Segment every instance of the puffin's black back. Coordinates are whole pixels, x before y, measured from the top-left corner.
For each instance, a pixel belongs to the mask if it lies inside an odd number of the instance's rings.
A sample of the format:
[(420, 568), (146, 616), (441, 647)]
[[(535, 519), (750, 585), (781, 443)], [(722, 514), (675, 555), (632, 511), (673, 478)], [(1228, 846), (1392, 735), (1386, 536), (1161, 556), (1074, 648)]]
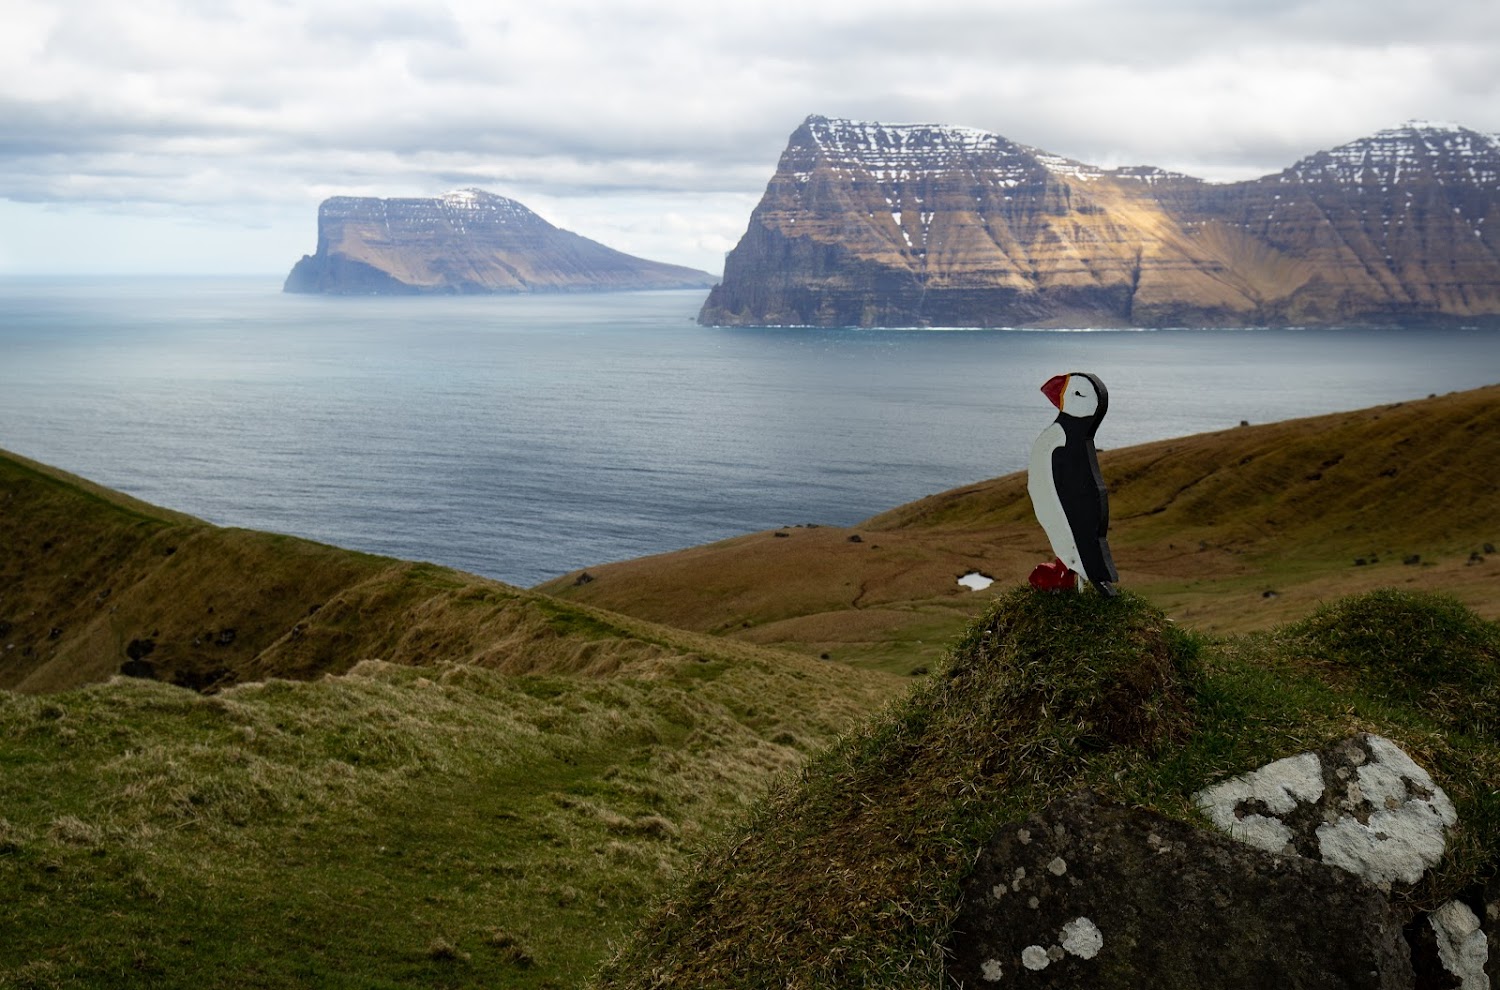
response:
[(1059, 414), (1057, 421), (1064, 428), (1066, 443), (1054, 451), (1052, 461), (1054, 481), (1088, 580), (1103, 594), (1116, 594), (1113, 584), (1118, 578), (1106, 536), (1109, 522), (1108, 491), (1099, 468), (1093, 439), (1108, 409), (1108, 392), (1103, 383), (1093, 374), (1073, 372), (1074, 376), (1087, 378), (1094, 386), (1098, 400), (1095, 413), (1088, 417), (1077, 417), (1064, 412)]

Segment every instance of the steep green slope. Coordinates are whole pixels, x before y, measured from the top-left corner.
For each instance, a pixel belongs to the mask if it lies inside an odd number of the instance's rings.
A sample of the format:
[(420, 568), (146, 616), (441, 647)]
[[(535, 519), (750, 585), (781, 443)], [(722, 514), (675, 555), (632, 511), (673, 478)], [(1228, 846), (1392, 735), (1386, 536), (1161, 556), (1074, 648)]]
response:
[(959, 886), (986, 840), (1005, 822), (1022, 820), (1054, 798), (1081, 788), (1196, 823), (1189, 795), (1218, 778), (1369, 730), (1395, 739), (1432, 771), (1458, 807), (1459, 828), (1438, 871), (1406, 896), (1432, 907), (1492, 872), (1500, 852), (1500, 630), (1447, 599), (1387, 592), (1346, 601), (1278, 634), (1212, 644), (1195, 641), (1138, 596), (1050, 595), (1018, 589), (1003, 596), (954, 648), (948, 665), (905, 702), (806, 765), (795, 780), (761, 805), (746, 827), (723, 841), (600, 976), (599, 987), (938, 987), (944, 985), (942, 948), (957, 906)]
[(598, 676), (626, 670), (642, 671), (663, 660), (686, 655), (739, 658), (756, 652), (726, 651), (725, 642), (605, 612), (433, 565), (388, 559), (267, 533), (221, 528), (137, 501), (39, 464), (0, 452), (0, 498), (7, 524), (0, 532), (0, 689), (54, 691), (106, 679), (122, 670), (193, 688), (211, 690), (269, 677), (306, 678), (347, 671), (364, 658), (403, 664), (466, 663), (508, 672), (575, 673)]

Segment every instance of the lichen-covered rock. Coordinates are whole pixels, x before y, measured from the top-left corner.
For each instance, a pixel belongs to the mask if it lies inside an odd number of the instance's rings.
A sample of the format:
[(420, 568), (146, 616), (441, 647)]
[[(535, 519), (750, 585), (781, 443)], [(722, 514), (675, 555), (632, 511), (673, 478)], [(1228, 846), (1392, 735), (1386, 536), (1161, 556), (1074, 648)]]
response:
[(1299, 855), (1338, 867), (1377, 884), (1414, 884), (1443, 858), (1446, 830), (1456, 822), (1455, 807), (1431, 776), (1390, 740), (1371, 734), (1360, 734), (1317, 753), (1306, 753), (1280, 760), (1253, 772), (1211, 786), (1195, 794), (1195, 802), (1220, 829), (1239, 840), (1267, 851)]
[(1213, 987), (1218, 990), (1410, 989), (1414, 979), (1400, 919), (1380, 889), (1347, 872), (1305, 859), (1268, 855), (1257, 848), (1147, 812), (1102, 803), (1086, 794), (1060, 800), (1025, 822), (1003, 828), (982, 853), (964, 889), (962, 904), (949, 945), (949, 976), (956, 987), (979, 988), (1004, 986), (1125, 990)]
[(1478, 917), (1468, 905), (1458, 900), (1450, 900), (1428, 914), (1417, 919), (1408, 929), (1408, 940), (1412, 943), (1413, 957), (1417, 971), (1419, 987), (1444, 987), (1453, 990), (1489, 990), (1491, 984), (1486, 972), (1489, 954), (1486, 934)]

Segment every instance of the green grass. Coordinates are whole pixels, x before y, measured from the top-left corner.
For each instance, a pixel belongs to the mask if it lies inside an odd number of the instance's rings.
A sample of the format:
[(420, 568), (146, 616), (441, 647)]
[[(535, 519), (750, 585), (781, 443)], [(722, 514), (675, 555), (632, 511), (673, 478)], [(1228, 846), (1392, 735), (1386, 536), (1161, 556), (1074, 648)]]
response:
[(860, 682), (839, 665), (730, 649), (676, 654), (618, 676), (517, 675), (447, 662), (421, 667), (366, 661), (341, 677), (244, 685), (207, 697), (159, 683), (119, 680), (51, 696), (0, 696), (0, 987), (408, 987), (575, 987), (594, 977), (600, 987), (941, 987), (942, 951), (966, 869), (994, 830), (1077, 788), (1196, 822), (1189, 795), (1209, 782), (1366, 730), (1393, 737), (1434, 774), (1460, 809), (1448, 856), (1424, 884), (1399, 896), (1429, 907), (1493, 873), (1500, 844), (1500, 746), (1494, 689), (1500, 631), (1447, 598), (1385, 591), (1343, 600), (1276, 632), (1213, 640), (1178, 628), (1140, 596), (1055, 595), (1006, 593), (953, 644), (946, 662), (898, 704), (842, 738), (837, 735), (892, 692), (892, 680)]
[(518, 678), (456, 664), (421, 669), (367, 661), (345, 677), (241, 686), (210, 698), (154, 682), (120, 681), (44, 698), (0, 693), (0, 931), (0, 987), (576, 986), (710, 832), (850, 718), (860, 704), (796, 698), (792, 686), (809, 681), (803, 672), (726, 667), (708, 689), (692, 659), (649, 679)]
[(552, 631), (560, 636), (581, 638), (593, 641), (624, 638), (631, 635), (616, 625), (604, 620), (597, 615), (576, 606), (572, 606), (559, 601), (539, 598), (535, 606), (546, 618), (547, 624)]
[(1190, 795), (1213, 781), (1368, 730), (1393, 738), (1432, 772), (1460, 810), (1447, 857), (1420, 887), (1397, 894), (1414, 906), (1434, 906), (1492, 873), (1500, 854), (1500, 739), (1495, 733), (1493, 692), (1468, 690), (1481, 680), (1493, 686), (1496, 629), (1449, 599), (1384, 592), (1352, 599), (1277, 633), (1213, 641), (1180, 630), (1140, 597), (1054, 596), (1019, 590), (1004, 596), (954, 647), (947, 666), (903, 703), (809, 763), (797, 779), (759, 807), (749, 823), (720, 843), (598, 978), (600, 987), (943, 987), (942, 951), (966, 871), (995, 830), (1078, 788), (1201, 825)]
[[(648, 623), (426, 564), (387, 560), (286, 537), (210, 526), (1, 453), (0, 684), (37, 694), (0, 693), (0, 987), (577, 986), (698, 846), (798, 761), (907, 685), (906, 681)], [(109, 678), (147, 642), (157, 681)], [(202, 697), (170, 681), (218, 691)]]
[[(984, 600), (974, 600), (968, 612), (945, 601), (912, 603), (882, 608), (879, 615), (888, 622), (871, 624), (862, 628), (851, 623), (832, 624), (825, 630), (809, 631), (806, 626), (817, 621), (818, 615), (792, 621), (788, 630), (773, 625), (752, 641), (793, 650), (859, 668), (904, 676), (937, 669), (952, 643), (985, 607)], [(817, 639), (819, 633), (830, 638)]]
[(1495, 718), (1500, 709), (1496, 678), (1500, 673), (1500, 633), (1494, 623), (1484, 622), (1453, 599), (1442, 596), (1384, 590), (1327, 605), (1287, 630), (1284, 640), (1287, 649), (1343, 672), (1357, 689), (1438, 714), (1455, 724), (1474, 718), (1473, 727), (1494, 736), (1500, 727)]
[(907, 675), (929, 672), (940, 666), (952, 640), (973, 620), (958, 610), (940, 606), (915, 606), (907, 610), (920, 617), (894, 631), (889, 638), (867, 643), (851, 643), (846, 646), (835, 646), (830, 652), (831, 658), (860, 668)]

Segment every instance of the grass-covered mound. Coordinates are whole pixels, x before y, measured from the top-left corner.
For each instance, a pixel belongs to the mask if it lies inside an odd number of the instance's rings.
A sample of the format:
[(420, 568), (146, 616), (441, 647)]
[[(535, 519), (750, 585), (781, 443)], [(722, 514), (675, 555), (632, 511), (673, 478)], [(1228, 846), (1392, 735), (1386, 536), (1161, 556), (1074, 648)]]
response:
[[(1363, 731), (1376, 731), (1399, 742), (1442, 783), (1460, 811), (1446, 862), (1410, 897), (1434, 905), (1492, 871), (1500, 844), (1500, 741), (1482, 713), (1486, 700), (1453, 691), (1443, 706), (1428, 705), (1425, 691), (1402, 697), (1348, 671), (1349, 663), (1384, 664), (1362, 651), (1341, 660), (1322, 658), (1317, 644), (1336, 623), (1317, 619), (1283, 633), (1212, 643), (1195, 641), (1139, 597), (1055, 596), (1019, 590), (1004, 595), (955, 647), (947, 666), (906, 701), (808, 764), (794, 781), (763, 804), (743, 829), (720, 846), (608, 966), (598, 981), (603, 987), (940, 987), (943, 948), (963, 878), (999, 824), (1021, 819), (1054, 798), (1080, 788), (1196, 823), (1190, 795), (1211, 781)], [(1344, 613), (1361, 615), (1372, 642), (1409, 635), (1415, 617), (1462, 624), (1474, 634), (1427, 674), (1434, 688), (1493, 665), (1494, 628), (1445, 600), (1386, 594), (1340, 604)]]
[(1374, 697), (1440, 712), (1445, 722), (1500, 738), (1500, 625), (1482, 620), (1452, 599), (1437, 595), (1384, 590), (1332, 603), (1285, 630), (1282, 640), (1284, 650), (1320, 665), (1339, 682)]

